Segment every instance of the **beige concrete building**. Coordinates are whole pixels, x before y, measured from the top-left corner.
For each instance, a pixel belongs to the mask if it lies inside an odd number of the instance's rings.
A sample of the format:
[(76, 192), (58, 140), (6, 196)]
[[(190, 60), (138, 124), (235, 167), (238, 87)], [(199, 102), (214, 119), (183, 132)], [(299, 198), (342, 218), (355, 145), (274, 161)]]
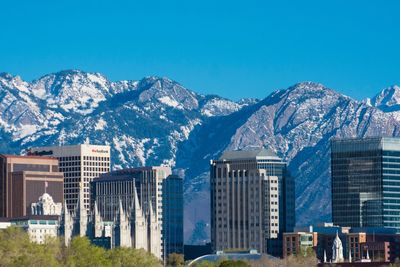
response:
[(60, 171), (64, 173), (64, 196), (69, 210), (73, 210), (78, 202), (79, 197), (82, 201), (79, 203), (88, 211), (90, 206), (89, 199), (90, 189), (89, 184), (94, 178), (100, 176), (100, 174), (110, 172), (110, 146), (82, 144), (80, 145), (55, 146), (30, 148), (30, 155), (47, 156), (58, 158), (59, 162)]
[(277, 241), (273, 246), (273, 240), (278, 240), (279, 232), (291, 231), (294, 225), (294, 187), (286, 170), (286, 163), (270, 150), (259, 149), (248, 151), (227, 151), (217, 160), (211, 161), (211, 238), (214, 251), (239, 250), (246, 250), (255, 249), (260, 252), (266, 252), (277, 255), (281, 253), (282, 248)]

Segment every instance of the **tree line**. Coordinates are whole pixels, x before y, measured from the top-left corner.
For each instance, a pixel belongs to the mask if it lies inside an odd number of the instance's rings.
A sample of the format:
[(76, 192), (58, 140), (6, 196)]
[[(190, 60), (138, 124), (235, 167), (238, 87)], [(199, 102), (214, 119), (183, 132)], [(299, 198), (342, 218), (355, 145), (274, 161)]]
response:
[(10, 227), (0, 231), (0, 267), (23, 267), (27, 266), (32, 267), (59, 267), (63, 266), (74, 267), (90, 267), (88, 266), (103, 267), (113, 266), (120, 267), (162, 267), (161, 263), (156, 257), (142, 249), (124, 248), (117, 248), (108, 250), (94, 245), (85, 237), (76, 237), (72, 239), (70, 246), (66, 247), (60, 238), (48, 238), (44, 244), (39, 244), (30, 242), (28, 234), (20, 228), (14, 227)]

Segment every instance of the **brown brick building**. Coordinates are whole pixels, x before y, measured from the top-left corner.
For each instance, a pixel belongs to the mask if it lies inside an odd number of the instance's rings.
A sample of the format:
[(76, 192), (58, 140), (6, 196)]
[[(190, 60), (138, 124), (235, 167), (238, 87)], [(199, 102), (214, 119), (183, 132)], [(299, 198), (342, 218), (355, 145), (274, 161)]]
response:
[(58, 171), (58, 159), (54, 158), (33, 156), (26, 156), (4, 155), (0, 155), (0, 217), (6, 217), (8, 218), (26, 216), (31, 214), (31, 204), (37, 202), (39, 198), (45, 191), (52, 196), (55, 202), (63, 202), (63, 173)]

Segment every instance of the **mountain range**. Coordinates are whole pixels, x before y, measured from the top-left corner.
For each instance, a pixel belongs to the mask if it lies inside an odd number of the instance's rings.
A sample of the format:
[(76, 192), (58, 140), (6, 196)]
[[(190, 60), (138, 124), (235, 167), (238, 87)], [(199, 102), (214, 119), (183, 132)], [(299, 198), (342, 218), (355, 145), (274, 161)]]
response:
[(375, 136), (400, 136), (400, 89), (397, 85), (386, 88), (373, 97), (358, 101), (315, 82), (302, 82), (286, 89), (275, 91), (262, 100), (246, 98), (236, 102), (216, 95), (204, 95), (193, 92), (171, 79), (151, 76), (139, 80), (111, 81), (100, 73), (89, 73), (77, 70), (68, 70), (46, 75), (31, 82), (24, 81), (20, 77), (5, 73), (0, 73), (0, 153), (24, 153), (29, 147), (36, 146), (84, 143), (111, 145), (113, 168), (118, 168), (165, 164), (172, 166), (175, 172), (185, 177), (185, 238), (187, 243), (201, 243), (208, 239), (209, 228), (209, 189), (208, 170), (210, 160), (217, 158), (227, 149), (248, 149), (264, 146), (273, 150), (288, 162), (290, 171), (296, 180), (296, 224), (301, 225), (330, 220), (330, 175), (329, 171), (330, 139), (335, 138)]

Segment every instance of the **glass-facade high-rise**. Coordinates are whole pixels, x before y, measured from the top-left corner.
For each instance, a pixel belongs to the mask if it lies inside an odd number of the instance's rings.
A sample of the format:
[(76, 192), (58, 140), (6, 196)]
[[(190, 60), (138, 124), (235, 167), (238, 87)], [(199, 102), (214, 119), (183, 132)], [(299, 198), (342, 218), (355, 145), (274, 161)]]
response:
[(176, 175), (171, 175), (163, 180), (163, 234), (165, 250), (165, 256), (168, 257), (171, 253), (184, 254), (183, 226), (183, 179)]
[(396, 228), (400, 233), (400, 138), (375, 137), (375, 138), (344, 139), (340, 140), (336, 139), (331, 141), (331, 164), (332, 186), (332, 211), (333, 223), (340, 226), (361, 227), (387, 227)]

